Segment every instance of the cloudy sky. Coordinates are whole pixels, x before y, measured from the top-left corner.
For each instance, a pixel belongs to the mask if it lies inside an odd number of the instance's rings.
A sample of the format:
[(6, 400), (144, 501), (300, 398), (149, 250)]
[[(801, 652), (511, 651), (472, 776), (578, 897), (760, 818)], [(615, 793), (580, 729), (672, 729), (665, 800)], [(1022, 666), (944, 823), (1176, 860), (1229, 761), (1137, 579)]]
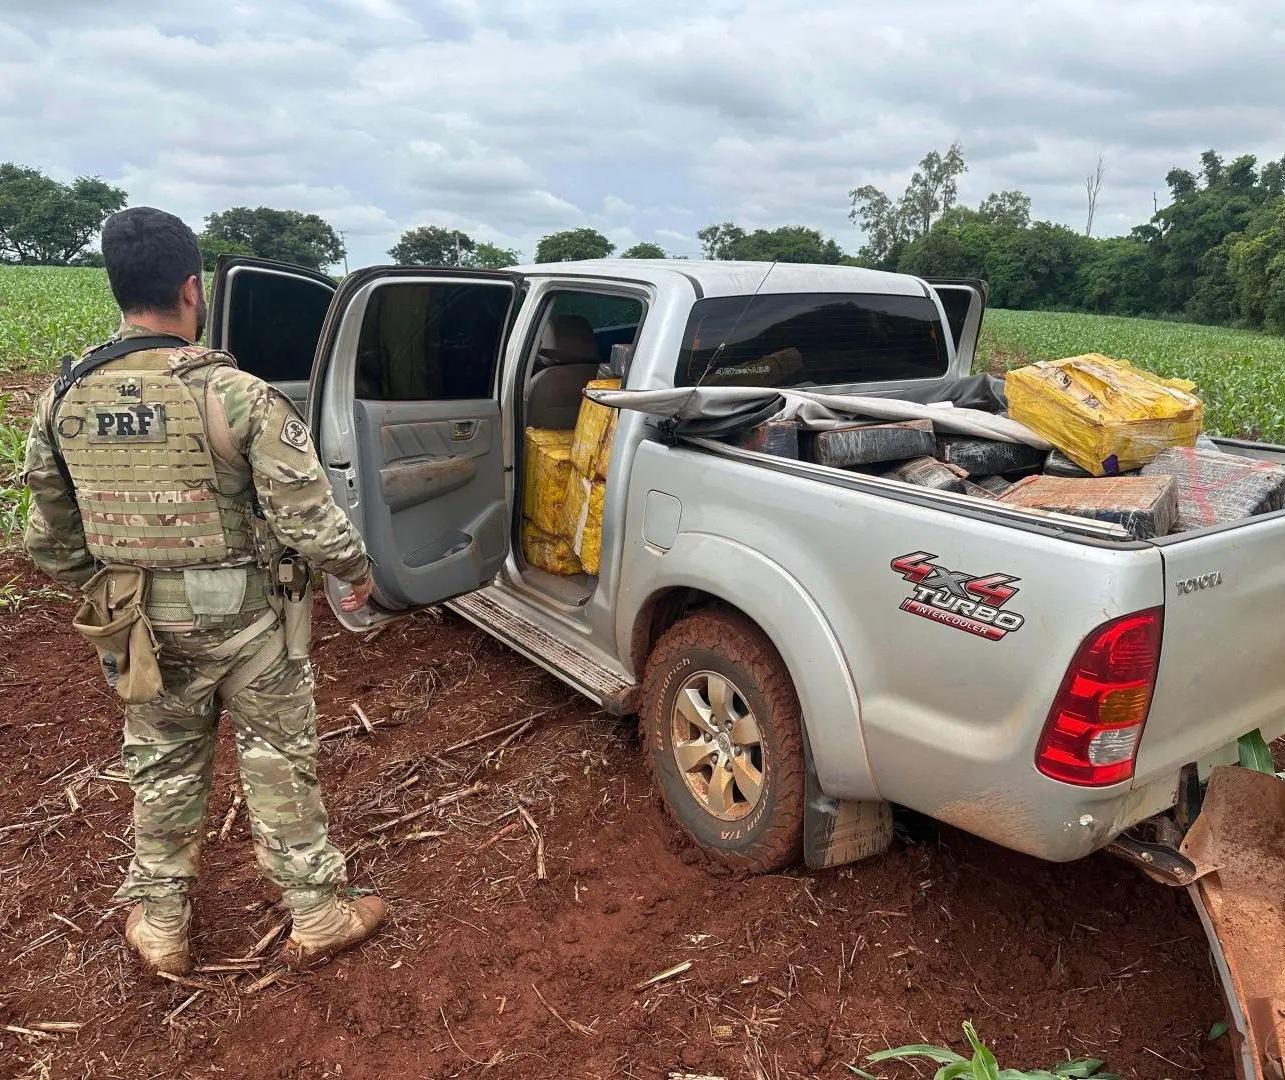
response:
[(748, 227), (806, 223), (855, 251), (861, 238), (847, 218), (849, 189), (870, 182), (899, 192), (922, 153), (960, 139), (970, 166), (959, 194), (974, 205), (993, 189), (1020, 188), (1032, 196), (1035, 216), (1084, 227), (1084, 176), (1103, 153), (1107, 170), (1095, 232), (1118, 234), (1148, 216), (1170, 166), (1194, 166), (1201, 149), (1279, 158), (1285, 147), (1285, 3), (1062, 0), (1047, 3), (670, 0), (623, 4), (569, 0), (233, 0), (189, 5), (121, 0), (0, 0), (0, 158), (37, 166), (60, 178), (97, 173), (127, 188), (132, 202), (171, 208), (199, 230), (205, 213), (241, 203), (318, 211), (345, 233), (353, 266), (381, 260), (402, 229), (422, 223), (452, 226), (530, 256), (540, 235), (568, 227), (595, 226), (621, 246), (651, 239), (673, 254), (696, 254), (696, 229), (728, 218)]

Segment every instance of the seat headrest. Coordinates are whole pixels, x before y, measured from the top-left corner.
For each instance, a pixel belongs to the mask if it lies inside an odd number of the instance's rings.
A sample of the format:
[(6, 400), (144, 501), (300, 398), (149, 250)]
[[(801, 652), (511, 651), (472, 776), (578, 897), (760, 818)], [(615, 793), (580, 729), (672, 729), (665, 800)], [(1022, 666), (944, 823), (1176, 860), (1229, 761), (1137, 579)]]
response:
[(596, 363), (599, 359), (599, 351), (591, 325), (582, 315), (555, 315), (548, 322), (544, 330), (539, 351), (540, 358), (549, 366), (578, 363)]

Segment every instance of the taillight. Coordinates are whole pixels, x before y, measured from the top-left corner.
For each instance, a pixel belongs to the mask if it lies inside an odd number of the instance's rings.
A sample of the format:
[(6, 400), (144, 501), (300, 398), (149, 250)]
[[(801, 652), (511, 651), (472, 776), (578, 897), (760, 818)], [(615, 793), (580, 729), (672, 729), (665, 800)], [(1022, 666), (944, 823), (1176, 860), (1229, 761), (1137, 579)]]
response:
[(1163, 609), (1154, 608), (1112, 620), (1098, 628), (1083, 642), (1072, 661), (1051, 710), (1036, 752), (1036, 766), (1041, 773), (1054, 779), (1081, 786), (1104, 786), (1131, 779), (1142, 731), (1149, 709), (1159, 660)]

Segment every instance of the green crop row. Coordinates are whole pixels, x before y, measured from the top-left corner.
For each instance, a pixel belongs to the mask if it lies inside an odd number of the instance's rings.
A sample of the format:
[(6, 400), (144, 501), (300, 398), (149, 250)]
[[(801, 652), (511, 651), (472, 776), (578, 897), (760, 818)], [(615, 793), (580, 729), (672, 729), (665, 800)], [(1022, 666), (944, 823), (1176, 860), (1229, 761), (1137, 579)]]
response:
[[(981, 369), (999, 371), (1028, 362), (1094, 352), (1126, 359), (1162, 375), (1186, 377), (1196, 382), (1206, 405), (1206, 424), (1213, 433), (1285, 443), (1285, 338), (1226, 328), (1135, 318), (995, 309), (986, 313), (978, 362)], [(60, 357), (107, 338), (119, 318), (102, 269), (0, 266), (0, 370), (51, 371)]]
[(0, 370), (51, 370), (63, 354), (79, 352), (87, 346), (104, 340), (115, 330), (119, 316), (103, 270), (92, 268), (66, 267), (4, 266), (0, 268)]

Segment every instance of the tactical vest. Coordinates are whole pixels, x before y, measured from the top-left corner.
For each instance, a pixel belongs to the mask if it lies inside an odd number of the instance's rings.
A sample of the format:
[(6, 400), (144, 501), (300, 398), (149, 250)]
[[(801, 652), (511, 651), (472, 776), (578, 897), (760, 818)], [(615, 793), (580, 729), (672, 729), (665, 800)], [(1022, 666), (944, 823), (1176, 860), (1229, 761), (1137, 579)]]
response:
[(220, 492), (202, 407), (185, 378), (190, 372), (228, 362), (220, 353), (176, 355), (172, 348), (136, 352), (104, 364), (70, 386), (55, 412), (55, 438), (81, 509), (87, 549), (98, 561), (158, 568), (237, 565), (264, 559), (256, 550), (250, 483), (235, 492)]

